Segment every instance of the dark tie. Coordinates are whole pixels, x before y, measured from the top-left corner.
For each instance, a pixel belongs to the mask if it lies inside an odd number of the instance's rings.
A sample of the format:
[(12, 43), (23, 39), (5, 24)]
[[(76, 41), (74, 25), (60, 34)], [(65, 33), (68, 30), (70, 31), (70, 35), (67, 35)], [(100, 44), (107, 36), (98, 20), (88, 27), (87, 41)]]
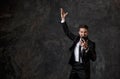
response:
[(83, 55), (84, 51), (82, 49), (81, 51), (81, 46), (79, 46), (79, 63), (81, 58), (83, 63)]

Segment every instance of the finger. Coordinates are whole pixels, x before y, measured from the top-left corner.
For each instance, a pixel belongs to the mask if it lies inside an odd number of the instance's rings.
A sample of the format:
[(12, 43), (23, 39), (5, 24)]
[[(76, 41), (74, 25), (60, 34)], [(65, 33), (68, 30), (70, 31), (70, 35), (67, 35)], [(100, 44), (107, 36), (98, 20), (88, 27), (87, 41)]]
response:
[(62, 14), (64, 14), (65, 13), (62, 7)]
[(82, 43), (79, 45), (83, 47), (85, 45)]
[(80, 45), (83, 46), (83, 42), (81, 41), (80, 40)]
[(89, 43), (85, 42), (85, 46), (88, 46), (88, 44)]
[(81, 42), (82, 41), (85, 39), (81, 38)]
[(61, 17), (63, 13), (63, 9), (61, 8), (60, 7), (61, 15)]
[(80, 44), (84, 43), (82, 42), (84, 41), (80, 40)]
[(68, 15), (68, 11), (67, 13), (66, 11), (65, 16)]
[(83, 42), (84, 44), (85, 42), (85, 41), (82, 37), (81, 39)]

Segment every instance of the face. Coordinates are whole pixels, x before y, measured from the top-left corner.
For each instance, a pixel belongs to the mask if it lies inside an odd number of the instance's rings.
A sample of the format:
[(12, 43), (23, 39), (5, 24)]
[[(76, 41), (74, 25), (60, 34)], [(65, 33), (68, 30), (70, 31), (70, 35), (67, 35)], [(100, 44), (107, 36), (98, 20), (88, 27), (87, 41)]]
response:
[(79, 31), (80, 38), (81, 37), (87, 37), (88, 35), (88, 30), (84, 28), (80, 28)]

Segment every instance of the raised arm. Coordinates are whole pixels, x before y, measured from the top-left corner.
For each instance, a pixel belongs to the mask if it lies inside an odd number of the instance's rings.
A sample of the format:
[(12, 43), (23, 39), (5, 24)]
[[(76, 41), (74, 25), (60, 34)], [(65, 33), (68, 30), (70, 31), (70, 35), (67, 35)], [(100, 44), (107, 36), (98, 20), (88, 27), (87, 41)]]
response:
[(63, 8), (60, 9), (61, 15), (61, 21), (63, 28), (65, 34), (72, 40), (74, 40), (76, 37), (76, 35), (75, 35), (70, 31), (66, 22), (65, 23), (65, 19), (68, 14), (68, 12), (65, 12), (63, 9)]

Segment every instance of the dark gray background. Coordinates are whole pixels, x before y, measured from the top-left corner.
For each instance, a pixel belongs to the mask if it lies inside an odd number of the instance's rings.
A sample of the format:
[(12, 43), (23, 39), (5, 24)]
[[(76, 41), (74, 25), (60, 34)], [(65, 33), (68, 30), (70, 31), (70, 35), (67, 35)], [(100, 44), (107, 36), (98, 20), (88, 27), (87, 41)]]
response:
[(0, 0), (0, 75), (0, 79), (68, 79), (70, 72), (71, 68), (68, 64), (69, 56), (70, 58), (70, 53), (68, 49), (72, 43), (72, 41), (67, 38), (63, 32), (62, 27), (60, 23), (60, 7), (64, 8), (65, 10), (69, 12), (69, 14), (66, 19), (69, 26), (69, 27), (73, 33), (77, 34), (77, 29), (79, 24), (85, 24), (89, 26), (90, 30), (90, 36), (89, 34), (90, 39), (94, 41), (96, 43), (97, 61), (95, 62), (91, 62), (91, 79), (120, 79), (120, 65), (119, 61), (120, 59), (120, 54), (119, 50), (120, 44), (119, 38), (120, 32), (120, 0)]

